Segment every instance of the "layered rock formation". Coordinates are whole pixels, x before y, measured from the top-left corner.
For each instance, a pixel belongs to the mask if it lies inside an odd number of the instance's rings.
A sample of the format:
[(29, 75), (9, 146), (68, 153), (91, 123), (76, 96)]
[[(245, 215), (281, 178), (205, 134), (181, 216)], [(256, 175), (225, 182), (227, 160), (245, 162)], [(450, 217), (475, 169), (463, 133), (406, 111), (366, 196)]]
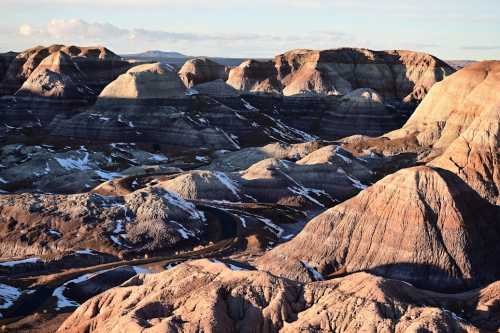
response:
[(274, 143), (261, 147), (254, 147), (244, 148), (235, 152), (229, 152), (222, 154), (216, 158), (214, 160), (206, 169), (213, 170), (230, 172), (233, 171), (238, 171), (249, 168), (252, 165), (267, 158), (282, 159), (295, 161), (301, 159), (320, 148), (322, 144), (318, 141), (310, 141), (310, 142), (294, 144)]
[[(359, 273), (340, 279), (303, 285), (259, 271), (247, 271), (232, 264), (202, 260), (183, 264), (160, 274), (140, 275), (129, 280), (119, 287), (105, 292), (86, 302), (64, 322), (57, 332), (110, 332), (174, 331), (189, 332), (237, 332), (250, 330), (261, 332), (288, 332), (307, 331), (340, 332), (379, 331), (412, 332), (423, 330), (476, 332), (480, 329), (493, 329), (499, 324), (498, 309), (493, 303), (500, 291), (497, 283), (484, 289), (464, 294), (448, 295), (433, 293), (418, 289), (398, 281), (380, 278), (364, 273)], [(454, 313), (455, 309), (465, 309), (459, 315)]]
[(187, 88), (191, 88), (195, 85), (211, 81), (220, 80), (226, 81), (228, 77), (228, 71), (225, 66), (219, 64), (207, 58), (202, 57), (188, 60), (181, 68), (178, 73), (181, 79)]
[(174, 178), (159, 182), (158, 186), (177, 193), (184, 198), (191, 199), (219, 200), (275, 203), (319, 207), (349, 198), (367, 186), (362, 183), (369, 182), (373, 176), (371, 171), (365, 162), (354, 157), (339, 147), (328, 146), (313, 152), (295, 163), (289, 161), (270, 158), (262, 160), (239, 172), (225, 173), (218, 171), (192, 171)]
[(0, 159), (2, 163), (0, 170), (0, 190), (11, 192), (79, 193), (87, 191), (112, 178), (132, 173), (136, 174), (150, 167), (162, 170), (162, 165), (168, 162), (168, 158), (160, 153), (152, 153), (139, 149), (133, 145), (121, 144), (115, 144), (102, 146), (98, 149), (82, 146), (77, 149), (61, 148), (50, 146), (12, 144), (0, 147)]
[(456, 174), (475, 190), (484, 198), (496, 205), (500, 205), (500, 122), (500, 103), (482, 112), (468, 127), (445, 151), (441, 156), (431, 162), (430, 165), (448, 170)]
[(121, 58), (104, 47), (84, 47), (57, 45), (53, 45), (48, 47), (39, 46), (24, 51), (20, 53), (11, 61), (3, 79), (0, 83), (0, 95), (8, 95), (12, 94), (19, 89), (24, 82), (44, 59), (53, 53), (61, 51), (69, 55), (85, 75), (85, 84), (93, 90), (99, 93), (102, 88), (130, 67), (129, 63), (121, 60)]
[(388, 100), (401, 101), (410, 107), (421, 101), (433, 85), (453, 73), (454, 69), (444, 62), (428, 54), (408, 51), (373, 51), (365, 49), (342, 48), (322, 51), (300, 49), (290, 51), (275, 57), (274, 62), (265, 62), (247, 61), (231, 71), (227, 82), (236, 89), (248, 92), (281, 92), (286, 96), (303, 96), (347, 94), (359, 88), (368, 88), (374, 90)]
[[(495, 261), (500, 253), (498, 242), (500, 238), (498, 199), (499, 170), (498, 129), (500, 111), (496, 90), (499, 86), (498, 62), (484, 62), (472, 65), (436, 85), (404, 127), (387, 135), (387, 139), (366, 140), (365, 145), (377, 143), (396, 151), (420, 151), (426, 159), (443, 154), (425, 166), (405, 169), (386, 177), (357, 196), (327, 211), (311, 221), (293, 241), (278, 247), (260, 259), (260, 267), (287, 277), (304, 281), (311, 279), (303, 262), (325, 274), (341, 274), (365, 270), (384, 276), (405, 280), (423, 287), (441, 290), (466, 289), (496, 280), (500, 275)], [(317, 243), (325, 244), (320, 249), (312, 245)]]
[(125, 196), (106, 197), (91, 193), (70, 195), (34, 194), (0, 195), (0, 223), (1, 253), (3, 257), (56, 254), (81, 248), (90, 248), (113, 254), (128, 252), (138, 253), (172, 248), (180, 242), (199, 237), (203, 231), (204, 219), (203, 214), (196, 209), (194, 205), (185, 201), (175, 194), (156, 188), (136, 191)]
[(117, 79), (105, 87), (99, 96), (100, 101), (108, 99), (150, 99), (185, 98), (185, 88), (173, 67), (165, 64), (157, 63), (152, 64), (145, 64), (136, 66), (130, 69), (124, 74), (120, 75)]
[(95, 92), (84, 84), (85, 75), (72, 60), (71, 57), (62, 51), (57, 51), (44, 59), (29, 76), (15, 95), (21, 97), (45, 97), (70, 100), (79, 99), (83, 100), (95, 96)]
[(493, 203), (498, 203), (499, 184), (498, 173), (498, 119), (500, 111), (500, 98), (496, 92), (500, 85), (500, 62), (496, 61), (473, 63), (433, 87), (429, 94), (402, 128), (386, 134), (378, 138), (352, 138), (345, 140), (347, 149), (359, 152), (369, 150), (391, 155), (402, 153), (414, 153), (418, 162), (427, 162), (432, 166), (449, 170), (462, 178), (483, 197)]
[(500, 251), (498, 244), (500, 230), (497, 222), (500, 217), (498, 209), (485, 202), (461, 180), (451, 173), (424, 167), (418, 167), (402, 170), (385, 178), (353, 198), (323, 213), (308, 223), (302, 232), (293, 240), (276, 248), (258, 260), (262, 268), (283, 276), (307, 282), (310, 277), (302, 263), (306, 262), (323, 274), (348, 273), (366, 270), (383, 276), (404, 280), (426, 289), (449, 290), (466, 289), (499, 279), (500, 271), (495, 263)]
[(353, 91), (342, 96), (338, 108), (327, 110), (321, 115), (321, 125), (317, 134), (321, 137), (335, 139), (346, 137), (356, 134), (362, 134), (370, 136), (374, 136), (378, 135), (388, 128), (397, 127), (400, 122), (402, 117), (396, 110), (385, 105), (382, 96), (372, 89), (361, 88)]
[(439, 155), (470, 126), (473, 121), (484, 112), (498, 106), (500, 98), (494, 91), (500, 86), (500, 62), (496, 61), (475, 63), (459, 71), (443, 81), (434, 85), (428, 95), (401, 129), (396, 130), (386, 134), (380, 139), (367, 143), (365, 148), (372, 146), (376, 150), (384, 150), (388, 155), (394, 151), (410, 151), (422, 153), (422, 160), (427, 161)]
[(265, 61), (247, 60), (235, 68), (231, 69), (227, 82), (231, 86), (236, 89), (244, 92), (255, 93), (280, 94), (282, 89), (281, 84), (277, 78), (277, 72), (273, 62), (269, 61)]

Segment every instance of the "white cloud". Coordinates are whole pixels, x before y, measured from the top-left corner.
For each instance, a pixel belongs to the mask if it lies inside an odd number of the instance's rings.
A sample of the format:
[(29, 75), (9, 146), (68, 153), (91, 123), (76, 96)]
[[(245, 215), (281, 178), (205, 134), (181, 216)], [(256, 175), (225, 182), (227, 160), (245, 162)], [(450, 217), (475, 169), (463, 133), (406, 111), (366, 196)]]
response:
[(34, 31), (33, 27), (27, 24), (24, 24), (20, 26), (18, 30), (18, 33), (23, 36), (29, 36), (33, 35)]
[[(294, 48), (329, 48), (343, 46), (353, 46), (369, 45), (356, 40), (353, 36), (345, 33), (333, 31), (313, 31), (290, 35), (246, 33), (207, 33), (181, 32), (135, 28), (125, 29), (109, 23), (92, 23), (79, 19), (73, 19), (65, 20), (53, 19), (44, 26), (34, 26), (25, 23), (17, 30), (20, 36), (33, 41), (34, 44), (45, 43), (61, 43), (104, 44), (117, 49), (118, 52), (138, 51), (152, 48), (157, 49), (182, 51), (194, 55), (257, 56), (270, 56), (283, 51)], [(220, 54), (222, 49), (226, 50), (224, 54)]]
[(80, 39), (101, 39), (112, 38), (116, 36), (123, 36), (127, 34), (127, 30), (118, 28), (108, 23), (88, 23), (85, 21), (77, 19), (72, 19), (68, 20), (52, 20), (48, 23), (45, 31), (42, 30), (42, 33), (46, 33), (50, 36), (59, 39), (69, 37)]

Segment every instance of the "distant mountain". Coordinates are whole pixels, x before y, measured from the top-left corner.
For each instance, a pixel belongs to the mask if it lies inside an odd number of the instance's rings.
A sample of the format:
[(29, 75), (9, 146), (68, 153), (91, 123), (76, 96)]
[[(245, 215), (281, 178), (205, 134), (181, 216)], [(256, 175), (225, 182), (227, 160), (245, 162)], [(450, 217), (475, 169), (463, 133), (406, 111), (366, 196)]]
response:
[(471, 64), (477, 62), (473, 60), (446, 60), (447, 63), (456, 70), (459, 70)]
[(168, 52), (157, 50), (150, 50), (141, 53), (133, 54), (127, 54), (123, 56), (126, 58), (180, 58), (184, 59), (189, 57), (185, 55), (178, 52), (174, 52), (168, 51)]

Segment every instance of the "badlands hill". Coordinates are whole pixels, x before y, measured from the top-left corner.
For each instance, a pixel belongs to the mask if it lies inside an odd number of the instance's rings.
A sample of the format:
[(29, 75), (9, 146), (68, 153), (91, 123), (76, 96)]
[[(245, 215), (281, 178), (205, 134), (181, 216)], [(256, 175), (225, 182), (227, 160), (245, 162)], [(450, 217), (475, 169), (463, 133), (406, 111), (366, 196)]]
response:
[(99, 97), (101, 99), (135, 99), (172, 98), (185, 97), (185, 88), (175, 70), (169, 65), (158, 63), (139, 65), (130, 69), (104, 88)]
[(60, 326), (59, 332), (167, 331), (352, 332), (478, 332), (499, 330), (499, 234), (499, 136), (498, 61), (475, 64), (455, 73), (445, 63), (430, 55), (407, 51), (372, 51), (364, 49), (293, 50), (268, 61), (249, 60), (230, 70), (205, 58), (193, 59), (178, 67), (159, 63), (128, 63), (105, 48), (53, 46), (0, 56), (3, 95), (0, 104), (0, 325), (7, 331), (24, 332)]
[(70, 56), (82, 72), (86, 73), (86, 84), (92, 89), (98, 92), (108, 83), (114, 79), (125, 69), (129, 66), (128, 62), (122, 61), (121, 58), (106, 48), (102, 47), (84, 47), (57, 45), (46, 47), (40, 46), (20, 52), (10, 63), (0, 83), (0, 95), (12, 94), (21, 87), (24, 82), (45, 58), (52, 54), (60, 51)]
[[(388, 134), (396, 147), (400, 142), (406, 147), (398, 138), (404, 135), (416, 135), (417, 147), (430, 149), (432, 154), (444, 153), (426, 166), (404, 169), (383, 179), (357, 196), (323, 213), (311, 221), (294, 240), (276, 248), (259, 260), (262, 267), (278, 274), (302, 281), (310, 279), (303, 262), (325, 274), (341, 274), (366, 270), (385, 276), (405, 280), (418, 285), (420, 280), (427, 287), (441, 290), (469, 288), (498, 279), (500, 273), (495, 263), (500, 251), (498, 246), (500, 213), (498, 207), (498, 176), (499, 172), (498, 125), (500, 106), (495, 90), (499, 87), (498, 62), (483, 62), (466, 68), (433, 87), (424, 101), (402, 129)], [(314, 247), (319, 243), (326, 244), (321, 247)]]
[(96, 94), (89, 87), (85, 85), (85, 75), (72, 60), (69, 55), (61, 51), (57, 51), (44, 59), (29, 76), (23, 84), (15, 94), (17, 96), (47, 97), (63, 99), (83, 99)]
[(482, 196), (494, 204), (498, 204), (500, 183), (499, 176), (499, 158), (498, 143), (500, 96), (492, 92), (497, 90), (500, 85), (500, 62), (496, 61), (474, 63), (434, 86), (430, 93), (402, 128), (375, 139), (348, 139), (346, 145), (354, 151), (371, 150), (389, 155), (397, 153), (413, 153), (420, 162), (429, 162), (430, 165), (448, 170), (459, 176)]
[[(86, 302), (62, 324), (57, 333), (110, 332), (141, 332), (145, 331), (188, 332), (244, 332), (249, 330), (259, 332), (362, 332), (477, 332), (481, 329), (493, 329), (500, 324), (498, 313), (483, 313), (500, 296), (498, 282), (483, 289), (461, 294), (440, 294), (421, 290), (400, 281), (381, 278), (365, 273), (356, 273), (344, 278), (306, 284), (295, 283), (260, 271), (250, 271), (233, 264), (226, 265), (219, 261), (202, 260), (187, 263), (159, 274), (137, 276), (129, 281)], [(465, 320), (445, 308), (467, 309), (461, 313)]]
[(266, 62), (246, 62), (230, 71), (228, 83), (237, 89), (252, 92), (282, 92), (284, 96), (319, 94), (323, 95), (346, 94), (358, 88), (369, 88), (374, 90), (385, 98), (403, 100), (406, 104), (421, 101), (433, 84), (452, 74), (454, 70), (446, 63), (428, 54), (406, 51), (373, 51), (365, 49), (356, 49), (344, 48), (323, 51), (307, 50), (293, 50), (275, 57), (274, 61)]
[(190, 88), (195, 85), (217, 80), (221, 80), (226, 81), (228, 76), (227, 70), (225, 66), (219, 64), (207, 58), (194, 58), (186, 61), (179, 71), (179, 75), (186, 86), (186, 87)]

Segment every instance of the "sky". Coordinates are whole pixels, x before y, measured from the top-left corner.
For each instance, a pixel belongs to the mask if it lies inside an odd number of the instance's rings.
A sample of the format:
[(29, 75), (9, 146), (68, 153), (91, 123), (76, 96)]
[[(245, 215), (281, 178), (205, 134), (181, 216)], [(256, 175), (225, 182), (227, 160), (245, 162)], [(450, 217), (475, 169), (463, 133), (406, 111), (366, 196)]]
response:
[(342, 47), (363, 47), (377, 50), (392, 49), (407, 49), (428, 52), (444, 59), (471, 59), (475, 60), (500, 59), (500, 0), (334, 0), (250, 0), (244, 1), (234, 0), (0, 0), (0, 10), (2, 17), (0, 24), (0, 51), (18, 51), (38, 45), (71, 44), (84, 46), (103, 45), (120, 54), (140, 52), (150, 50), (177, 51), (188, 55), (203, 56), (246, 57), (270, 57), (295, 48), (322, 49)]

